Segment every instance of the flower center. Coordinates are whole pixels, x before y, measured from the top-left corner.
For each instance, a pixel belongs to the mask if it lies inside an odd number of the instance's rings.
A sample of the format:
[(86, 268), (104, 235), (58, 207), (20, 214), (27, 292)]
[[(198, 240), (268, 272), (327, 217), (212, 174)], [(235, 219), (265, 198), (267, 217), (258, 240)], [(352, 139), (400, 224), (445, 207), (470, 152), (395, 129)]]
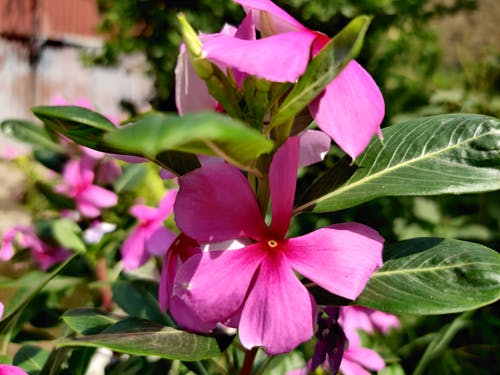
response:
[(276, 240), (269, 240), (267, 243), (269, 247), (273, 248), (277, 247), (278, 243)]

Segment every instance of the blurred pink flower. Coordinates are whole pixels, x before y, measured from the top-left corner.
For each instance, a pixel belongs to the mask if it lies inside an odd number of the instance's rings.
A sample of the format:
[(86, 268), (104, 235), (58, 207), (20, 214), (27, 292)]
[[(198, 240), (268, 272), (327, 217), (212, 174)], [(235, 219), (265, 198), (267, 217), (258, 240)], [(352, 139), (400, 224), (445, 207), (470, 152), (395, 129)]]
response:
[(31, 227), (25, 226), (15, 226), (6, 232), (2, 240), (2, 246), (0, 249), (0, 260), (6, 261), (12, 258), (14, 254), (14, 242), (18, 234), (20, 235), (19, 244), (21, 247), (30, 249), (34, 261), (39, 264), (41, 269), (45, 270), (55, 264), (63, 261), (71, 254), (70, 251), (62, 247), (50, 245), (41, 240), (35, 233)]
[[(242, 23), (252, 22), (260, 32), (261, 38), (255, 39), (221, 33), (207, 35), (202, 38), (204, 56), (215, 63), (244, 73), (276, 82), (295, 82), (305, 71), (312, 56), (316, 55), (330, 40), (327, 36), (319, 32), (308, 29), (272, 2), (268, 0), (233, 0), (243, 6), (248, 15)], [(380, 133), (380, 126), (386, 110), (381, 92), (369, 74), (353, 59), (342, 71), (309, 106), (309, 110), (320, 128), (327, 134), (352, 158), (356, 158), (365, 148), (375, 133)]]
[(176, 190), (169, 190), (160, 203), (158, 208), (146, 206), (141, 204), (135, 205), (130, 209), (131, 214), (139, 220), (138, 224), (131, 233), (122, 246), (121, 251), (124, 269), (131, 270), (140, 267), (153, 255), (164, 256), (177, 235), (164, 226), (164, 221), (173, 213), (173, 206), (177, 192)]
[(84, 154), (80, 160), (70, 160), (65, 166), (63, 172), (63, 182), (56, 186), (55, 190), (60, 193), (65, 195), (75, 200), (77, 210), (84, 216), (92, 218), (96, 217), (100, 215), (100, 209), (104, 208), (111, 207), (117, 204), (118, 198), (114, 192), (93, 184), (95, 176), (94, 170), (95, 160)]
[(377, 232), (361, 224), (351, 223), (332, 225), (297, 238), (285, 239), (292, 214), (300, 141), (299, 137), (291, 137), (274, 155), (269, 171), (272, 217), (270, 228), (266, 225), (250, 185), (239, 170), (227, 164), (217, 163), (206, 165), (180, 178), (180, 188), (175, 205), (175, 220), (182, 232), (200, 243), (212, 243), (243, 238), (251, 239), (253, 243), (236, 250), (208, 250), (190, 257), (178, 271), (173, 289), (171, 313), (181, 326), (194, 330), (209, 330), (219, 322), (238, 328), (241, 342), (247, 348), (262, 346), (270, 354), (285, 353), (310, 338), (313, 333), (315, 301), (293, 272), (301, 274), (331, 292), (350, 299), (357, 298), (371, 275), (381, 264), (382, 239)]
[(0, 375), (28, 375), (24, 370), (19, 367), (5, 364), (0, 364)]

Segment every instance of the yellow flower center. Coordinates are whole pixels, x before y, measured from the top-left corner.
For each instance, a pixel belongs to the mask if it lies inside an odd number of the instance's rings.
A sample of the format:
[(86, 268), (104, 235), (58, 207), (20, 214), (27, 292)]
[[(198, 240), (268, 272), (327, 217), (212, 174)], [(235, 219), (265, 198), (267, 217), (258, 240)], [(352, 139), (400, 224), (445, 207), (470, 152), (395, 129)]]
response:
[(278, 243), (276, 240), (269, 240), (267, 243), (269, 247), (273, 248), (277, 247)]

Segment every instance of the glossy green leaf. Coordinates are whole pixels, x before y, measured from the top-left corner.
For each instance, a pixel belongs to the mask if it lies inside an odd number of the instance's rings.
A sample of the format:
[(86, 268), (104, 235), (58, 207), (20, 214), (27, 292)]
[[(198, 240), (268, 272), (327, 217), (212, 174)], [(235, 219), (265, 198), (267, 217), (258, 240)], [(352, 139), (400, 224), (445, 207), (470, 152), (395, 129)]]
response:
[(108, 132), (117, 129), (107, 118), (100, 114), (91, 110), (77, 106), (40, 106), (32, 108), (32, 112), (45, 123), (47, 127), (66, 136), (80, 144), (91, 148), (106, 152), (114, 152), (101, 143), (101, 138)]
[(65, 152), (64, 148), (53, 141), (48, 133), (43, 127), (28, 121), (15, 119), (8, 119), (1, 122), (0, 126), (2, 131), (7, 135), (20, 141), (28, 144), (38, 149), (47, 149), (56, 152)]
[(116, 303), (126, 312), (132, 317), (141, 318), (145, 319), (165, 325), (171, 325), (173, 324), (169, 317), (160, 309), (157, 299), (144, 287), (135, 282), (127, 281), (118, 281), (113, 284), (112, 289), (114, 302)]
[(358, 16), (349, 23), (342, 31), (329, 41), (311, 61), (305, 72), (299, 79), (297, 83), (280, 106), (276, 114), (272, 117), (269, 129), (275, 126), (283, 123), (292, 118), (309, 105), (341, 71), (348, 63), (358, 55), (361, 49), (365, 35), (371, 20), (369, 16)]
[(210, 358), (221, 354), (221, 349), (215, 337), (200, 335), (183, 331), (138, 319), (129, 319), (117, 323), (101, 334), (85, 336), (73, 339), (67, 338), (56, 341), (56, 347), (104, 347), (115, 351), (134, 355), (153, 356), (170, 359), (177, 359), (185, 361), (193, 361)]
[(19, 298), (7, 305), (4, 317), (0, 321), (0, 334), (7, 330), (17, 317), (18, 315), (40, 291), (44, 286), (56, 276), (71, 262), (77, 257), (76, 252), (64, 262), (59, 265), (51, 272), (44, 275), (36, 284), (32, 284), (31, 288), (27, 289), (23, 296)]
[(445, 314), (470, 310), (493, 303), (500, 298), (500, 254), (493, 250), (479, 244), (451, 239), (431, 238), (416, 238), (399, 242), (384, 249), (384, 264), (371, 278), (362, 293), (354, 303), (386, 312), (416, 314)]
[(349, 161), (344, 159), (314, 182), (299, 201), (296, 212), (307, 210), (315, 212), (329, 212), (354, 206), (378, 197), (387, 196), (399, 196), (453, 194), (491, 191), (500, 189), (500, 121), (492, 117), (469, 114), (448, 114), (416, 119), (383, 129), (384, 141), (374, 139), (360, 157), (356, 161), (356, 166), (349, 167)]
[(145, 117), (132, 124), (113, 132), (108, 133), (104, 138), (106, 144), (115, 149), (128, 153), (142, 155), (152, 160), (157, 160), (159, 155), (167, 151), (172, 151), (219, 156), (236, 165), (242, 164), (272, 150), (274, 144), (258, 132), (239, 121), (224, 115), (208, 112), (204, 113), (188, 114), (181, 117), (175, 115), (156, 113)]
[(66, 311), (62, 316), (63, 321), (72, 329), (79, 334), (86, 335), (99, 333), (105, 329), (119, 321), (119, 318), (103, 311), (91, 308), (77, 308)]
[(49, 356), (50, 352), (45, 349), (35, 346), (29, 345), (25, 345), (19, 350), (14, 357), (13, 361), (13, 365), (20, 367), (30, 374), (30, 375), (39, 374), (43, 367)]

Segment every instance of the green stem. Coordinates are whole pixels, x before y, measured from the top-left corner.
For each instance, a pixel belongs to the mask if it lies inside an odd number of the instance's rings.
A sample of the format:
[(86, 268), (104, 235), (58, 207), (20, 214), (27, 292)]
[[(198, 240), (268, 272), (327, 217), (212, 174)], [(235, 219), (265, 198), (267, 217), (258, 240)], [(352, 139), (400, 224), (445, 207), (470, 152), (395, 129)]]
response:
[(449, 324), (441, 329), (434, 340), (431, 342), (422, 356), (413, 373), (413, 375), (422, 375), (429, 362), (431, 361), (443, 352), (454, 337), (467, 323), (467, 320), (471, 317), (475, 310), (471, 310), (463, 313), (456, 318)]
[(252, 371), (253, 367), (253, 365), (258, 349), (259, 348), (254, 348), (246, 352), (244, 362), (241, 370), (239, 375), (250, 375)]

